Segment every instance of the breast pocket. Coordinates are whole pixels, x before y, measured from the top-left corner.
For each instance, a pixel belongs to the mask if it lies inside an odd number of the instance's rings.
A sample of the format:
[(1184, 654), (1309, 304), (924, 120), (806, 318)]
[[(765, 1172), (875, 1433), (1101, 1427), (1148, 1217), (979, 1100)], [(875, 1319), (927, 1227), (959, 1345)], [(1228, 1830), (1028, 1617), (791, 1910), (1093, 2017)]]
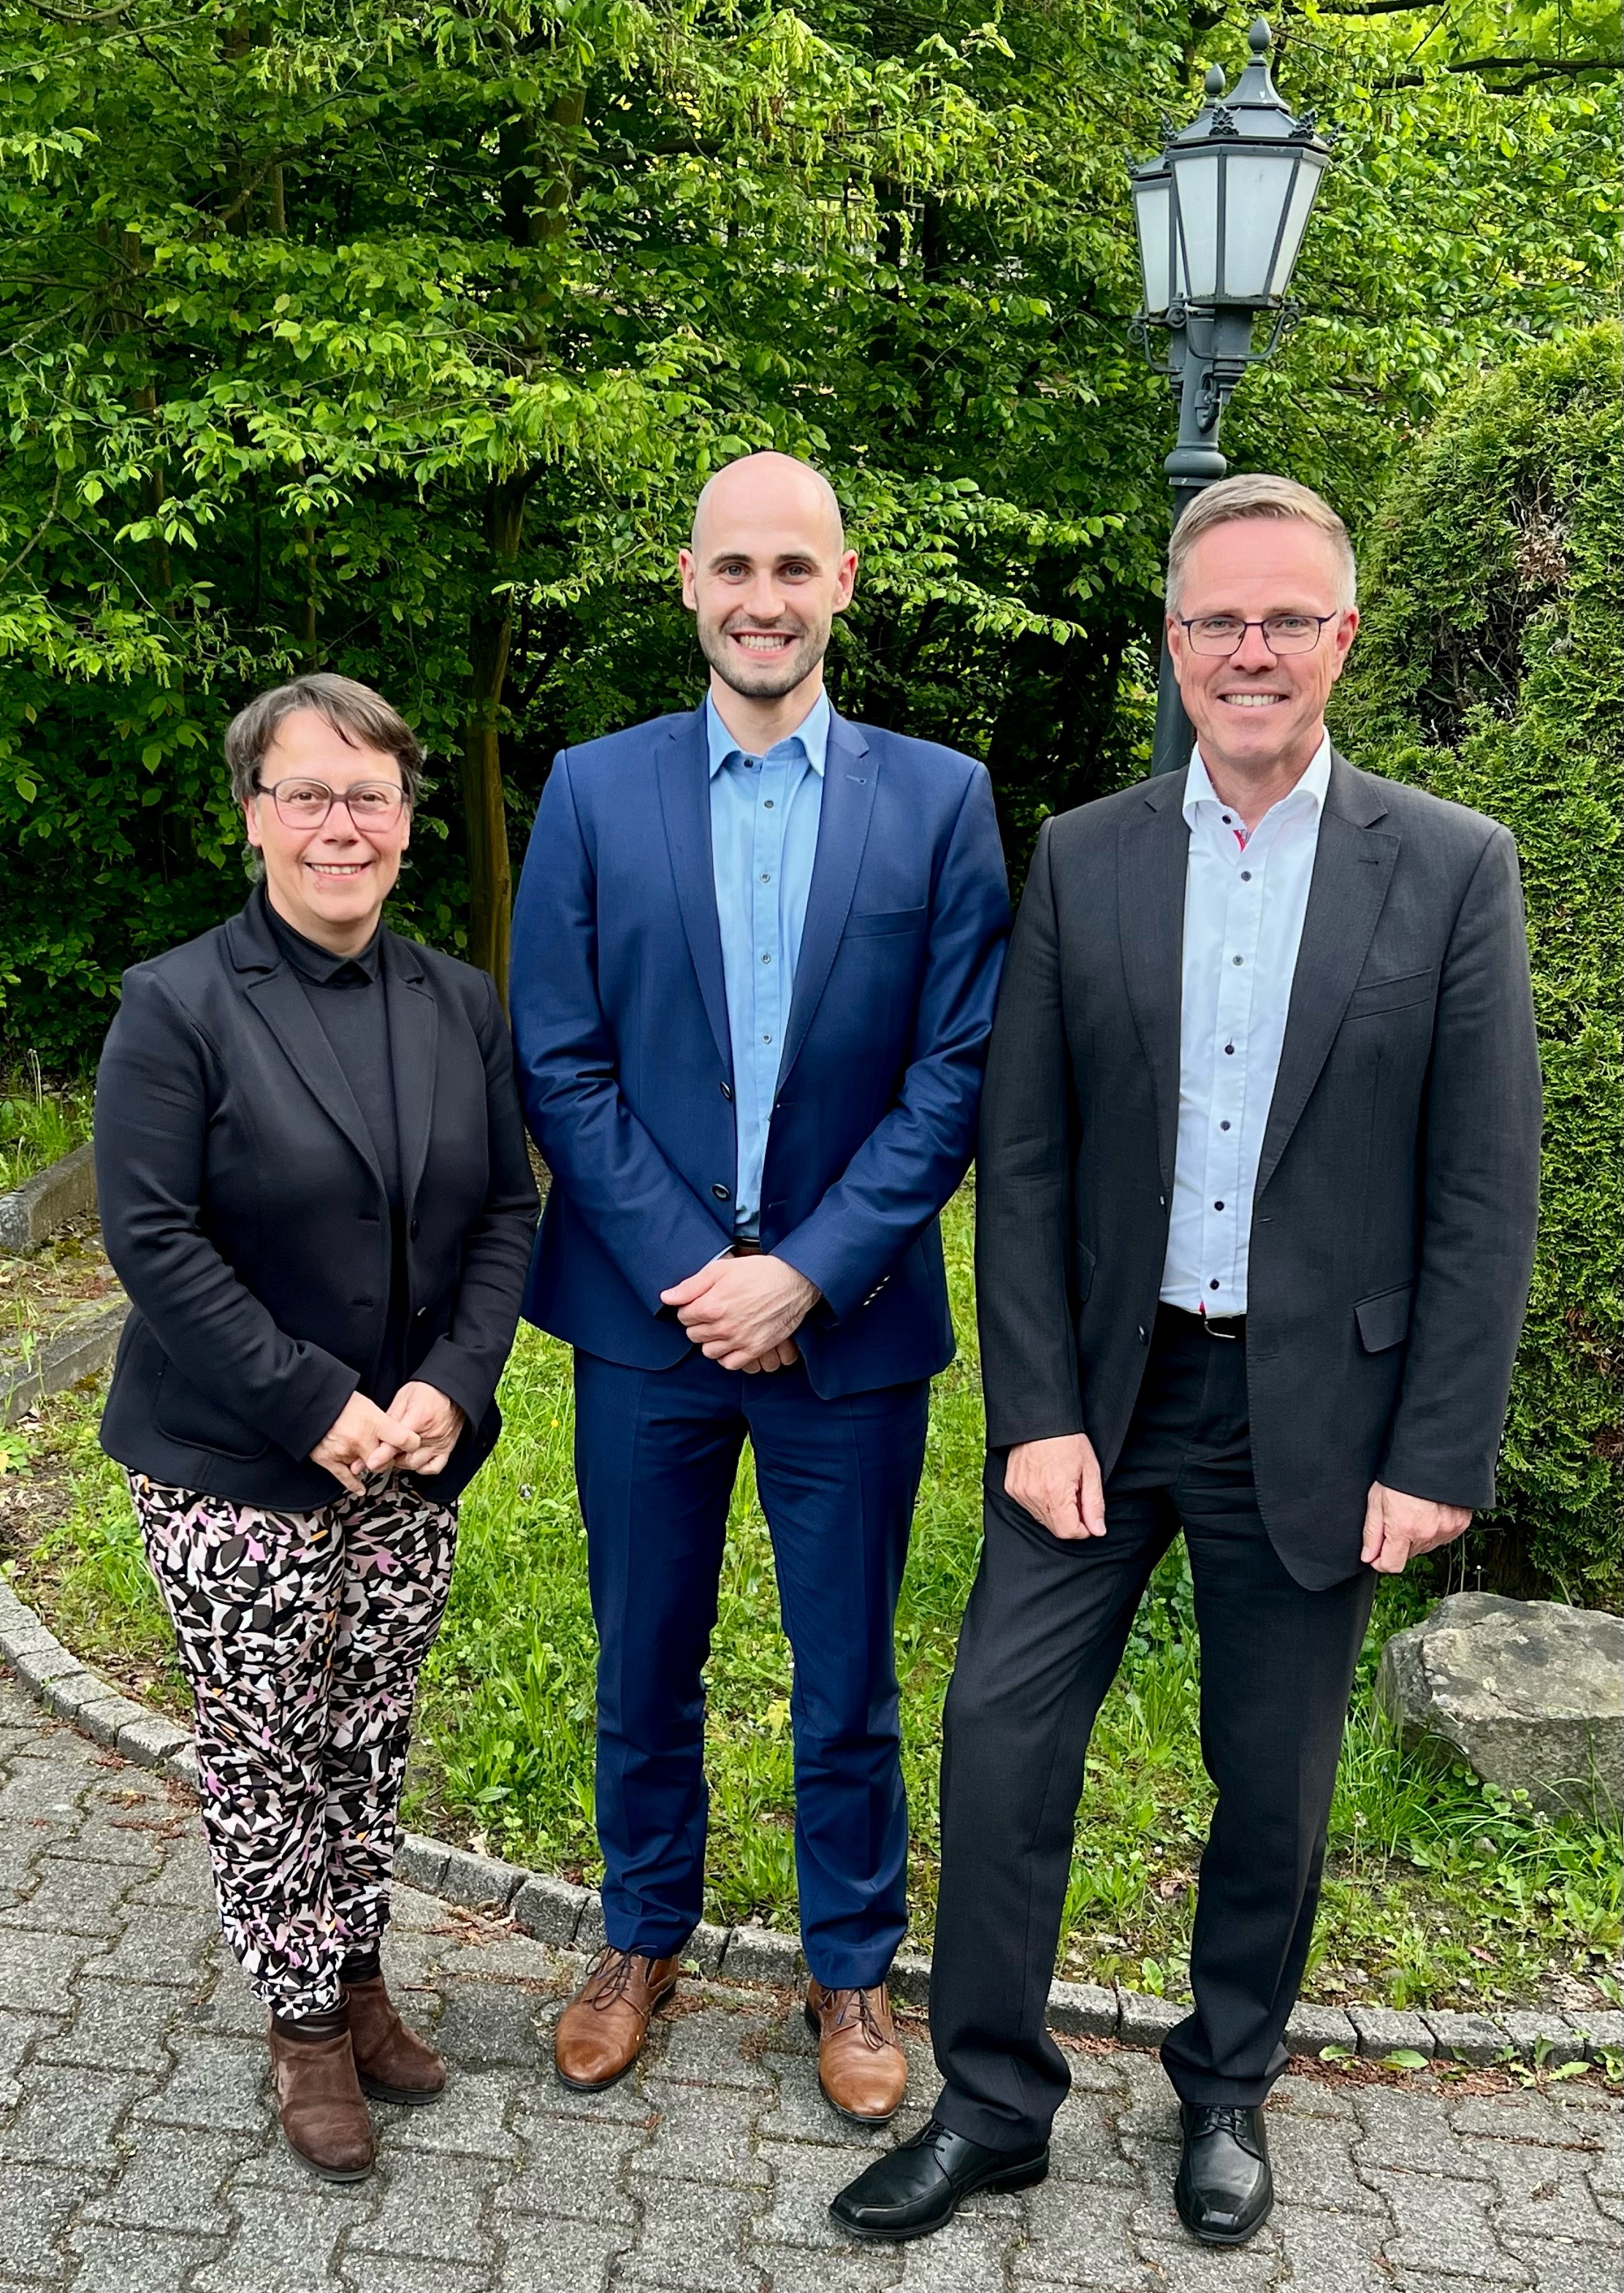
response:
[(848, 937), (890, 936), (915, 932), (923, 928), (928, 916), (928, 907), (923, 906), (900, 910), (850, 912), (844, 936)]
[(1436, 966), (1365, 982), (1355, 988), (1346, 1006), (1344, 1022), (1378, 1017), (1431, 1003), (1434, 997), (1437, 976)]

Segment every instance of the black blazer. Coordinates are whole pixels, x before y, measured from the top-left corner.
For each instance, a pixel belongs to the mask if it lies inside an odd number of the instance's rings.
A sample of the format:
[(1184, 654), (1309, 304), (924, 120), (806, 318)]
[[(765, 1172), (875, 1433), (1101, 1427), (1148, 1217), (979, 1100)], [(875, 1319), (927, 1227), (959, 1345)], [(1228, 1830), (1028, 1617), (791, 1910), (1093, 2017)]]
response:
[[(1538, 1201), (1541, 1094), (1517, 861), (1508, 831), (1467, 809), (1358, 771), (1334, 755), (1281, 1053), (1259, 1165), (1250, 1239), (1246, 1356), (1258, 1506), (1277, 1552), (1300, 1584), (1322, 1588), (1356, 1570), (1369, 1484), (1476, 1509), (1494, 1503), (1494, 1469), (1531, 1267)], [(1012, 943), (991, 1042), (978, 1148), (978, 1302), (990, 1444), (997, 1447), (1086, 1429), (1108, 1474), (1121, 1449), (1142, 1379), (1165, 1260), (1176, 1141), (1187, 830), (1182, 772), (1154, 778), (1044, 824)]]
[[(123, 998), (99, 1063), (94, 1131), (101, 1222), (107, 1252), (133, 1304), (120, 1344), (101, 1429), (103, 1446), (125, 1466), (161, 1481), (274, 1509), (307, 1511), (335, 1501), (341, 1486), (308, 1454), (381, 1358), (392, 1278), (390, 1206), (361, 1114), (302, 986), (271, 936), (256, 899), (222, 926), (124, 975)], [(443, 1473), (418, 1485), (449, 1502), (493, 1447), (501, 1426), (493, 1396), (513, 1336), (536, 1224), (537, 1197), (516, 1098), (508, 1030), (490, 978), (464, 963), (384, 931), (381, 943), (400, 1131), (408, 1288), (407, 1369), (460, 1405), (469, 1422)]]

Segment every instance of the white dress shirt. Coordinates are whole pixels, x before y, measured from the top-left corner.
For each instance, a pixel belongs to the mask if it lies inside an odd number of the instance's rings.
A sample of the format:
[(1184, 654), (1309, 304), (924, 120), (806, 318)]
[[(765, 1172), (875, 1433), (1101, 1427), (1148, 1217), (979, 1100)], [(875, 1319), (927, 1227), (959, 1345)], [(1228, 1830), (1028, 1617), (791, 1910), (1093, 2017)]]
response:
[(1270, 809), (1248, 837), (1240, 814), (1216, 798), (1199, 748), (1192, 754), (1183, 808), (1190, 830), (1183, 946), (1179, 1105), (1173, 1202), (1160, 1295), (1163, 1303), (1219, 1317), (1246, 1313), (1252, 1196), (1275, 1084), (1331, 762), (1328, 733), (1294, 790)]

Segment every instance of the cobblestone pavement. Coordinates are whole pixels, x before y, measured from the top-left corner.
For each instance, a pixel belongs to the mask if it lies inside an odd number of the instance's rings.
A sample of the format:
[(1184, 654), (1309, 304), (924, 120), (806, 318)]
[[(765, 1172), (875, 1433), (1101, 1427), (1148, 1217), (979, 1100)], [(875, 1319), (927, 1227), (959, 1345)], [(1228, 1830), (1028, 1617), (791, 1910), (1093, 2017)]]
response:
[[(936, 2240), (858, 2249), (833, 2232), (825, 2207), (870, 2146), (821, 2104), (804, 2025), (784, 1995), (694, 1983), (634, 2077), (595, 2100), (570, 2095), (549, 2075), (546, 2026), (579, 1966), (481, 1918), (402, 1890), (387, 1956), (392, 1985), (454, 2065), (446, 2099), (417, 2113), (379, 2108), (381, 2170), (355, 2189), (320, 2184), (281, 2147), (266, 2096), (262, 2022), (216, 1932), (197, 1825), (179, 1792), (49, 1720), (0, 1675), (0, 2283), (100, 2293), (1472, 2293), (1476, 2287), (1590, 2293), (1618, 2286), (1624, 2209), (1624, 2110), (1586, 2088), (1465, 2096), (1428, 2078), (1402, 2087), (1289, 2074), (1269, 2116), (1281, 2200), (1271, 2226), (1244, 2252), (1209, 2253), (1184, 2240), (1169, 2202), (1176, 2129), (1170, 2094), (1152, 2056), (1129, 2049), (1074, 2051), (1075, 2092), (1057, 2123), (1051, 2179), (1025, 2196), (976, 2200)], [(910, 2130), (934, 2089), (925, 2047), (917, 2044)]]

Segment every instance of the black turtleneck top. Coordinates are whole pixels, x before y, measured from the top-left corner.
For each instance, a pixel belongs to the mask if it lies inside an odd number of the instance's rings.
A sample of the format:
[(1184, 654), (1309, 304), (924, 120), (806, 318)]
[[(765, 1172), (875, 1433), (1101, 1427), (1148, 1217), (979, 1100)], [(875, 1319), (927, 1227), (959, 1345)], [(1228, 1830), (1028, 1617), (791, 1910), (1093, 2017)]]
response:
[(392, 1243), (390, 1293), (384, 1343), (376, 1367), (352, 1364), (362, 1372), (360, 1390), (383, 1406), (392, 1400), (404, 1377), (404, 1342), (408, 1316), (405, 1220), (398, 1118), (382, 956), (382, 925), (355, 956), (336, 955), (294, 929), (262, 893), (267, 922), (280, 951), (298, 977), (315, 1016), (343, 1070), (363, 1119), (384, 1181), (390, 1209)]

